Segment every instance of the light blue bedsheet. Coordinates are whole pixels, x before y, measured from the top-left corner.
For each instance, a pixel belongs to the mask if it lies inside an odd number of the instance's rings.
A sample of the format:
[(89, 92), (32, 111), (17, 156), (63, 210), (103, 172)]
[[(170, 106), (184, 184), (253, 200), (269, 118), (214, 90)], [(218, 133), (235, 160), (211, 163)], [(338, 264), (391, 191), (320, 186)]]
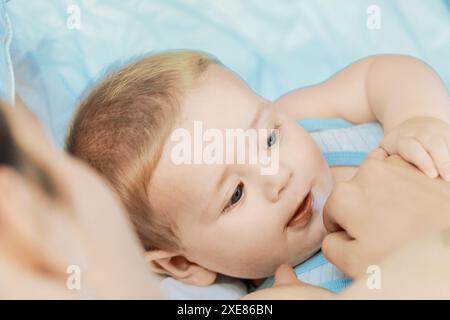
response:
[[(16, 74), (17, 90), (24, 100), (51, 129), (56, 140), (62, 144), (68, 121), (79, 98), (105, 71), (111, 63), (120, 64), (134, 56), (154, 50), (174, 48), (189, 48), (205, 50), (215, 55), (244, 78), (258, 93), (272, 100), (292, 89), (322, 81), (351, 62), (368, 55), (380, 53), (399, 53), (413, 55), (422, 59), (438, 70), (448, 87), (450, 86), (450, 6), (447, 0), (369, 0), (349, 0), (345, 1), (325, 0), (312, 1), (300, 0), (271, 1), (267, 0), (236, 0), (218, 1), (196, 0), (48, 0), (44, 1), (12, 0), (5, 5), (13, 26), (12, 57)], [(371, 30), (366, 27), (367, 8), (374, 3), (380, 7), (381, 29)], [(73, 19), (79, 17), (79, 30)]]
[(6, 13), (5, 7), (5, 3), (0, 0), (0, 98), (5, 102), (9, 103), (10, 105), (14, 105), (14, 94), (15, 90), (14, 85), (14, 75), (11, 61), (10, 52), (10, 45), (12, 37), (12, 29), (9, 18)]

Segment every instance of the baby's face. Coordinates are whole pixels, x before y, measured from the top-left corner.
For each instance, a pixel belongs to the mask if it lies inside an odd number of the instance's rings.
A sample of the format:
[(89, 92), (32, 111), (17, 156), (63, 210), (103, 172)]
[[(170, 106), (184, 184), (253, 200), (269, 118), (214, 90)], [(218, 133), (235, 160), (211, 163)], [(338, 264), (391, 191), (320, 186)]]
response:
[[(265, 165), (256, 163), (210, 164), (177, 164), (173, 161), (172, 150), (180, 143), (169, 138), (165, 144), (160, 161), (155, 171), (149, 191), (150, 198), (159, 214), (168, 214), (176, 223), (178, 236), (182, 245), (181, 253), (190, 261), (211, 270), (234, 277), (256, 279), (270, 276), (281, 263), (296, 265), (310, 256), (319, 249), (325, 233), (322, 218), (322, 209), (332, 187), (331, 173), (317, 146), (309, 134), (297, 124), (296, 120), (284, 114), (273, 104), (256, 95), (241, 79), (224, 67), (212, 65), (195, 89), (187, 93), (181, 107), (181, 116), (174, 129), (186, 129), (194, 141), (194, 122), (201, 121), (204, 132), (213, 128), (225, 133), (227, 129), (248, 129), (257, 114), (259, 114), (253, 128), (266, 130), (271, 138), (263, 141), (271, 145), (266, 148), (278, 148), (279, 156), (278, 170), (274, 174), (262, 175), (261, 168)], [(289, 224), (301, 202), (310, 190), (314, 198), (312, 216), (304, 215), (301, 221), (293, 225)], [(279, 135), (271, 135), (270, 129), (278, 128)]]

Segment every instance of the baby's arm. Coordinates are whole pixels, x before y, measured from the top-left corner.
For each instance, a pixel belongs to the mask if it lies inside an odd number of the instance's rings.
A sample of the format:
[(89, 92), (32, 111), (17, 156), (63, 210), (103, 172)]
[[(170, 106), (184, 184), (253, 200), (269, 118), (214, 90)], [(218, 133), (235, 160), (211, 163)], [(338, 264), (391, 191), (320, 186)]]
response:
[(346, 119), (354, 123), (362, 123), (374, 121), (378, 121), (383, 124), (385, 132), (389, 132), (392, 128), (410, 118), (421, 116), (429, 116), (450, 122), (450, 104), (447, 91), (439, 76), (426, 64), (415, 58), (397, 55), (379, 55), (362, 59), (342, 70), (323, 83), (291, 92), (276, 101), (277, 105), (300, 118), (313, 117), (338, 117)]
[(417, 59), (411, 57), (394, 55), (382, 55), (369, 57), (356, 62), (338, 73), (326, 81), (318, 85), (294, 91), (281, 98), (275, 104), (297, 118), (316, 117), (340, 117), (355, 123), (378, 121), (384, 126), (385, 137), (378, 152), (389, 154), (398, 154), (418, 167), (430, 176), (435, 177), (438, 173), (447, 180), (450, 180), (450, 111), (450, 101), (447, 90), (440, 78), (429, 66)]

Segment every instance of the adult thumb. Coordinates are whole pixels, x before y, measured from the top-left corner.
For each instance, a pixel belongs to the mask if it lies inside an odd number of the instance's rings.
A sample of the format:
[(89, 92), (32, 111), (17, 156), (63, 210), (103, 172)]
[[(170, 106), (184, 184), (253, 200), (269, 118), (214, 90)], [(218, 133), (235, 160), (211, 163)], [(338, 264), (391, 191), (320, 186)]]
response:
[(297, 276), (292, 267), (286, 264), (284, 264), (279, 266), (275, 272), (275, 275), (274, 286), (287, 285), (297, 285), (302, 284), (302, 282), (298, 280)]

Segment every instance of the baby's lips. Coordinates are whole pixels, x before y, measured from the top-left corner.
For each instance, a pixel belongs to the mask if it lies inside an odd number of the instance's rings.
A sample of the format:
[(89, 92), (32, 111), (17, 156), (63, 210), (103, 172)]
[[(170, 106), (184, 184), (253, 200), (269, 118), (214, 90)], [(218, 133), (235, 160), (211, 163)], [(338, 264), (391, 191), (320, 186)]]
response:
[(292, 227), (305, 226), (310, 220), (312, 216), (312, 214), (314, 203), (314, 197), (312, 193), (312, 191), (309, 191), (307, 195), (297, 209), (295, 213), (291, 219), (289, 221), (287, 225), (288, 227)]

